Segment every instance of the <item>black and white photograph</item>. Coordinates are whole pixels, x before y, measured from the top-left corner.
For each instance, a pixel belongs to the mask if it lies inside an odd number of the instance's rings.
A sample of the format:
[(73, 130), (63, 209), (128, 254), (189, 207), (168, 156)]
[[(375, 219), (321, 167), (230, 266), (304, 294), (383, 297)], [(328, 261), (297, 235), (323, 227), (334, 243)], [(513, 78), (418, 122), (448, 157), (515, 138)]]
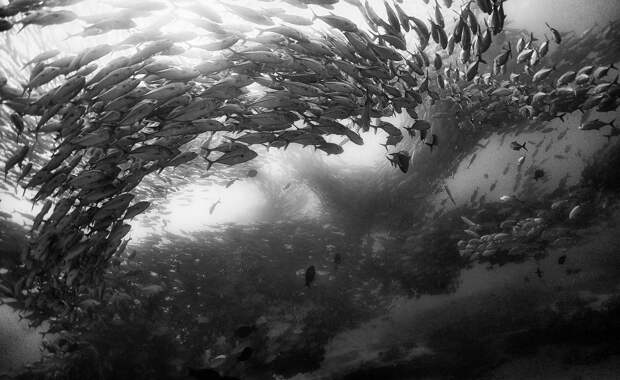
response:
[(620, 380), (620, 2), (616, 0), (0, 0), (0, 380)]

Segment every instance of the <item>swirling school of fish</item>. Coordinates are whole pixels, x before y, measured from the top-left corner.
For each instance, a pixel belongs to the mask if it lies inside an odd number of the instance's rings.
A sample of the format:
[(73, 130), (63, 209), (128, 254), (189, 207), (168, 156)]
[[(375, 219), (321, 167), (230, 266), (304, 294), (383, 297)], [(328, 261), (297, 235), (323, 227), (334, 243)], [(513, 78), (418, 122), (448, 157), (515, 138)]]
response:
[[(148, 209), (150, 202), (136, 200), (132, 192), (148, 174), (203, 158), (205, 171), (216, 165), (233, 166), (257, 158), (254, 144), (284, 149), (291, 144), (311, 146), (328, 154), (342, 154), (342, 145), (326, 141), (326, 136), (342, 136), (356, 144), (364, 144), (358, 130), (381, 129), (389, 135), (384, 146), (395, 146), (404, 139), (401, 129), (383, 119), (405, 113), (413, 120), (404, 128), (412, 138), (418, 135), (431, 149), (439, 143), (430, 122), (419, 117), (416, 107), (451, 100), (461, 121), (484, 123), (493, 107), (512, 107), (520, 117), (546, 121), (577, 110), (616, 111), (620, 85), (607, 77), (616, 69), (612, 64), (584, 66), (554, 78), (555, 66), (537, 68), (553, 44), (576, 47), (593, 37), (590, 29), (580, 37), (563, 34), (548, 24), (551, 39), (537, 44), (534, 36), (519, 39), (514, 48), (509, 41), (492, 60), (490, 72), (480, 73), (479, 68), (496, 35), (503, 34), (505, 18), (503, 0), (475, 0), (458, 7), (450, 0), (428, 4), (435, 12), (428, 22), (405, 12), (399, 2), (383, 1), (388, 20), (379, 17), (369, 1), (345, 0), (359, 11), (368, 26), (362, 28), (342, 15), (317, 15), (318, 7), (331, 9), (339, 0), (283, 0), (287, 4), (313, 16), (292, 15), (279, 8), (244, 7), (231, 1), (218, 2), (223, 8), (255, 26), (242, 31), (225, 25), (225, 15), (202, 2), (176, 1), (173, 7), (194, 14), (189, 21), (212, 42), (193, 46), (212, 55), (194, 66), (173, 65), (159, 58), (184, 54), (184, 45), (200, 36), (192, 31), (163, 34), (159, 28), (137, 30), (120, 43), (92, 46), (74, 55), (64, 55), (57, 49), (42, 52), (25, 64), (30, 67), (30, 80), (19, 89), (0, 75), (0, 101), (11, 123), (10, 139), (1, 141), (6, 154), (4, 172), (11, 182), (36, 192), (32, 202), (45, 201), (32, 226), (29, 249), (23, 255), (24, 273), (11, 289), (3, 287), (4, 294), (34, 305), (42, 294), (71, 294), (76, 306), (80, 300), (102, 296), (103, 274), (111, 258), (121, 256), (128, 242), (129, 220)], [(134, 18), (170, 10), (170, 3), (155, 0), (110, 3), (119, 10), (99, 17), (84, 17), (64, 8), (81, 0), (15, 0), (0, 9), (0, 31), (17, 34), (17, 27), (39, 28), (82, 20), (89, 24), (77, 35), (86, 38), (120, 30), (136, 29)], [(390, 162), (406, 173), (412, 159), (406, 150), (388, 154)], [(610, 124), (609, 138), (620, 134), (619, 127), (596, 119), (580, 125), (583, 130), (598, 130)], [(54, 152), (41, 164), (32, 157), (37, 143)], [(596, 31), (607, 40), (618, 41), (616, 23)], [(525, 72), (506, 74), (506, 67), (514, 55)], [(444, 17), (449, 12), (458, 15), (449, 36)], [(120, 50), (133, 52), (109, 60), (100, 68), (97, 62)], [(56, 297), (49, 310), (65, 310), (67, 300)], [(189, 150), (190, 142), (204, 141), (198, 149)], [(247, 89), (258, 85), (258, 94)]]

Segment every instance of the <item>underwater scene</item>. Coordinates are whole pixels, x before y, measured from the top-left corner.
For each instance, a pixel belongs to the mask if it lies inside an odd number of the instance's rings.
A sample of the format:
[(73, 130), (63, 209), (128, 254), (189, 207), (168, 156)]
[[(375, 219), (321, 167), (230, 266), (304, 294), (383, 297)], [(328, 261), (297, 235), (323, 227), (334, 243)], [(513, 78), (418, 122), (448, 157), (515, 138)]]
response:
[(283, 380), (620, 379), (620, 2), (611, 0), (0, 0), (0, 380), (218, 380)]

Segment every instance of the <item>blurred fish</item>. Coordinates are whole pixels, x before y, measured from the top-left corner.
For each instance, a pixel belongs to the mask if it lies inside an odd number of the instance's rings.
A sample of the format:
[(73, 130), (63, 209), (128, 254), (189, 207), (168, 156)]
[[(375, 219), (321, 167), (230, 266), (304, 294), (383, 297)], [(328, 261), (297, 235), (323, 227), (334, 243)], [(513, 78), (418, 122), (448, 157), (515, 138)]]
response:
[(342, 263), (342, 257), (340, 253), (335, 253), (333, 259), (334, 266), (334, 270), (337, 270), (339, 265)]
[(390, 153), (388, 159), (392, 166), (397, 167), (404, 173), (408, 171), (410, 164), (411, 157), (407, 151), (399, 151), (401, 152), (394, 153)]
[(217, 201), (213, 203), (209, 210), (209, 214), (212, 215), (217, 205), (221, 203), (222, 202), (218, 199)]
[(554, 37), (554, 42), (555, 40), (556, 44), (560, 44), (562, 40), (561, 36), (557, 29), (556, 29), (552, 27), (546, 22), (545, 21), (545, 25), (549, 28), (552, 33)]
[(511, 143), (511, 149), (518, 151), (522, 149), (526, 151), (527, 151), (526, 144), (526, 142), (519, 144), (518, 142), (514, 141), (512, 142)]
[(305, 272), (305, 285), (306, 287), (310, 287), (313, 282), (314, 282), (316, 274), (316, 270), (314, 266), (312, 265), (308, 267)]
[(534, 172), (533, 178), (536, 182), (537, 181), (540, 179), (545, 177), (545, 173), (544, 170), (540, 169), (536, 169)]

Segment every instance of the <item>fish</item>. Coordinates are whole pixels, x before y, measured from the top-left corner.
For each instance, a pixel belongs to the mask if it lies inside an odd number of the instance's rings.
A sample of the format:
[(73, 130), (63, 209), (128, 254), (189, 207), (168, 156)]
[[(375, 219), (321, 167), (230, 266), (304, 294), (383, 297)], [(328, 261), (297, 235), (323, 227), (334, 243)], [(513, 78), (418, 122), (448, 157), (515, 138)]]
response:
[(333, 258), (334, 270), (337, 270), (339, 266), (342, 262), (342, 255), (339, 253), (335, 253)]
[(316, 270), (314, 265), (310, 265), (305, 271), (305, 286), (309, 288), (311, 285), (315, 280), (316, 274)]
[(543, 274), (543, 273), (540, 268), (541, 267), (537, 267), (536, 271), (535, 272), (537, 276), (537, 277), (542, 278)]
[(28, 154), (30, 150), (30, 146), (26, 145), (25, 145), (11, 156), (6, 162), (4, 170), (5, 177), (5, 181), (6, 180), (8, 173), (15, 165), (21, 165), (22, 161), (25, 159)]
[(562, 40), (562, 38), (558, 30), (552, 27), (546, 22), (545, 21), (545, 25), (549, 28), (553, 35), (554, 39), (554, 41), (557, 43), (555, 44), (560, 44)]
[(545, 177), (545, 173), (544, 170), (540, 169), (535, 169), (533, 178), (536, 182), (537, 181), (540, 179)]
[(611, 126), (613, 130), (614, 129), (616, 128), (614, 122), (615, 124), (615, 119), (608, 122), (604, 122), (598, 119), (594, 119), (586, 122), (582, 122), (579, 127), (580, 130), (598, 130), (606, 126)]
[[(84, 28), (71, 24), (89, 47), (73, 54), (47, 51), (29, 60), (21, 57), (7, 64), (18, 68), (24, 64), (28, 71), (10, 79), (0, 73), (0, 96), (13, 125), (2, 130), (9, 158), (4, 173), (9, 181), (28, 179), (24, 187), (37, 192), (36, 199), (52, 198), (63, 206), (42, 217), (39, 233), (33, 235), (33, 253), (24, 253), (41, 278), (46, 273), (63, 273), (67, 270), (42, 258), (55, 256), (43, 237), (53, 232), (69, 236), (82, 231), (103, 253), (97, 265), (105, 270), (105, 256), (119, 248), (130, 219), (147, 210), (151, 202), (135, 202), (123, 194), (139, 193), (153, 199), (171, 186), (180, 171), (168, 170), (165, 177), (156, 175), (164, 169), (187, 163), (192, 171), (242, 164), (259, 156), (250, 146), (255, 145), (283, 148), (295, 143), (331, 154), (341, 154), (348, 145), (332, 143), (331, 136), (345, 137), (361, 146), (364, 142), (358, 130), (383, 129), (388, 135), (386, 145), (399, 144), (403, 136), (400, 128), (383, 119), (409, 114), (413, 121), (403, 122), (410, 137), (418, 130), (422, 141), (433, 149), (437, 142), (432, 105), (451, 103), (452, 110), (444, 112), (465, 128), (513, 123), (512, 116), (540, 123), (579, 110), (613, 110), (617, 104), (617, 82), (603, 79), (614, 69), (603, 55), (587, 59), (581, 50), (600, 52), (615, 29), (609, 25), (579, 43), (579, 36), (566, 35), (561, 49), (549, 51), (548, 39), (536, 47), (534, 35), (524, 32), (516, 50), (527, 74), (510, 73), (513, 31), (505, 30), (507, 47), (491, 50), (491, 43), (504, 41), (504, 1), (477, 0), (475, 4), (485, 16), (486, 32), (479, 21), (479, 11), (463, 3), (448, 39), (444, 12), (452, 6), (452, 1), (429, 3), (429, 20), (407, 15), (398, 2), (384, 1), (386, 20), (381, 19), (366, 1), (348, 1), (369, 25), (369, 33), (352, 17), (332, 10), (335, 0), (290, 0), (286, 3), (299, 8), (302, 17), (260, 3), (245, 7), (234, 1), (220, 3), (179, 1), (110, 2), (117, 12), (78, 16)], [(14, 23), (41, 33), (38, 27), (73, 22), (74, 15), (67, 13), (70, 1), (31, 5), (30, 0), (18, 0), (0, 8), (1, 28), (11, 29)], [(406, 173), (412, 163), (407, 150), (387, 155), (390, 164)], [(545, 82), (555, 74), (540, 66), (543, 57), (565, 71), (555, 85)], [(483, 52), (496, 51), (491, 74), (478, 69)], [(189, 30), (174, 32), (167, 29), (167, 22), (188, 15)], [(613, 122), (600, 125), (585, 118), (581, 129), (598, 129), (610, 125), (609, 138), (619, 133)], [(104, 37), (119, 41), (93, 46), (96, 36), (113, 31)], [(76, 272), (85, 268), (87, 260), (71, 260)], [(30, 146), (23, 159), (15, 156), (22, 143)], [(319, 6), (334, 11), (322, 17), (315, 13)], [(74, 259), (83, 255), (83, 245), (75, 244)], [(9, 176), (11, 168), (24, 164), (19, 175)], [(151, 25), (138, 27), (138, 19), (148, 18)], [(242, 18), (243, 24), (230, 24), (233, 15)], [(5, 138), (5, 133), (18, 135), (17, 143)], [(14, 31), (5, 34), (9, 50)], [(199, 154), (207, 160), (207, 166), (195, 159)], [(210, 143), (197, 154), (206, 137)], [(417, 36), (405, 35), (412, 28)], [(459, 43), (462, 53), (453, 53)], [(246, 177), (257, 176), (256, 169)], [(245, 168), (237, 175), (244, 178)]]
[(23, 18), (18, 22), (22, 24), (21, 29), (17, 32), (21, 32), (26, 26), (31, 25), (38, 25), (42, 27), (67, 23), (75, 20), (79, 17), (75, 13), (69, 10), (46, 10), (42, 11), (38, 11), (34, 12)]
[(555, 66), (554, 66), (550, 68), (543, 68), (537, 71), (532, 78), (532, 82), (535, 83), (546, 79), (549, 75), (549, 74), (555, 70)]
[(407, 173), (408, 169), (409, 169), (411, 157), (407, 151), (399, 151), (401, 152), (393, 153), (389, 154), (388, 160), (392, 166), (397, 167), (404, 173)]
[(511, 46), (509, 41), (507, 50), (506, 47), (503, 52), (495, 57), (494, 60), (494, 67), (496, 68), (503, 67), (508, 61), (509, 57), (513, 56), (512, 55), (512, 51)]
[(347, 18), (330, 13), (330, 15), (322, 16), (317, 15), (312, 9), (313, 16), (312, 21), (318, 19), (324, 22), (334, 28), (338, 29), (343, 32), (353, 32), (353, 33), (358, 31), (357, 25), (353, 22)]
[(512, 142), (511, 143), (511, 149), (518, 151), (522, 149), (526, 151), (527, 151), (526, 144), (526, 142), (519, 144), (518, 142), (514, 141)]
[(582, 206), (580, 205), (576, 205), (570, 211), (568, 216), (569, 220), (574, 220), (578, 218), (583, 212), (584, 211)]
[(209, 209), (209, 214), (212, 215), (217, 205), (221, 203), (222, 202), (218, 199), (217, 201), (213, 203)]

